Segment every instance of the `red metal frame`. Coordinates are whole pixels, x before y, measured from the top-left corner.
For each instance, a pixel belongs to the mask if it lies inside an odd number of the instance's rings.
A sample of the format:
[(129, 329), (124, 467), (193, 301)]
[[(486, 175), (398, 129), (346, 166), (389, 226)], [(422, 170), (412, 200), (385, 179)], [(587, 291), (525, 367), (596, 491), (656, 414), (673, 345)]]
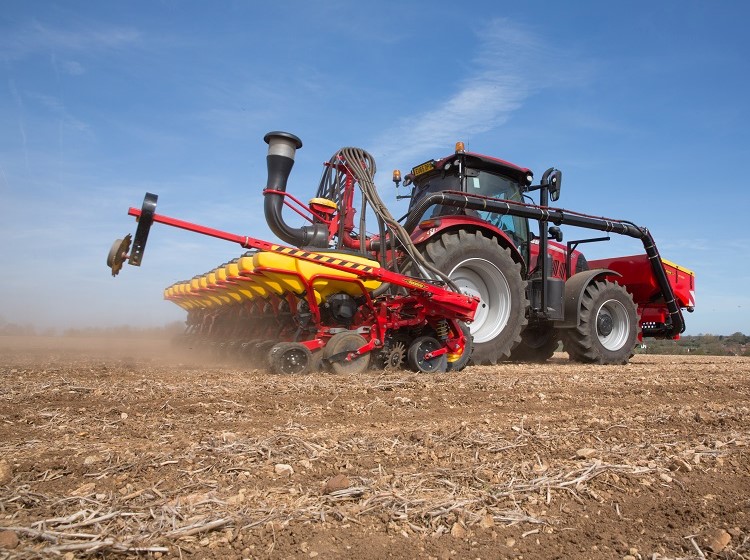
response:
[[(456, 321), (472, 321), (479, 302), (478, 298), (455, 292), (433, 284), (390, 271), (379, 266), (372, 266), (321, 253), (310, 252), (261, 240), (248, 236), (243, 236), (154, 213), (153, 221), (181, 229), (237, 243), (243, 247), (282, 254), (357, 276), (365, 280), (371, 279), (405, 288), (409, 295), (385, 296), (373, 301), (360, 279), (356, 280), (366, 298), (364, 308), (372, 317), (362, 317), (359, 326), (369, 327), (369, 341), (363, 346), (347, 355), (346, 360), (351, 360), (384, 345), (386, 334), (389, 330), (447, 320), (455, 336), (445, 341), (445, 346), (430, 355), (437, 356), (449, 352), (460, 353), (465, 349), (466, 340)], [(332, 334), (329, 327), (320, 326), (320, 311), (314, 297), (306, 298), (317, 324), (317, 332), (314, 339), (302, 342), (312, 350), (323, 347)], [(305, 287), (307, 293), (312, 293), (315, 280), (329, 276), (324, 274), (314, 275), (308, 280), (295, 271), (261, 267), (257, 270), (296, 275)], [(127, 214), (140, 219), (141, 210), (131, 207)], [(332, 274), (331, 279), (342, 280)]]

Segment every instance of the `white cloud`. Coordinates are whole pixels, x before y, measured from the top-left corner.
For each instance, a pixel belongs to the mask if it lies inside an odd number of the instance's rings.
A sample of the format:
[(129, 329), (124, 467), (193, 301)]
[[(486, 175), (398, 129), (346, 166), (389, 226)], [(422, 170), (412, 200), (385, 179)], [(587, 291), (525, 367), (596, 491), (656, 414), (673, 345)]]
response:
[(475, 135), (494, 129), (503, 124), (518, 110), (529, 97), (542, 89), (565, 84), (581, 74), (580, 70), (560, 53), (542, 41), (532, 30), (503, 18), (499, 18), (489, 22), (477, 35), (478, 45), (471, 62), (473, 72), (460, 83), (457, 90), (436, 106), (422, 113), (402, 119), (394, 129), (390, 129), (375, 142), (373, 151), (376, 157), (388, 159), (397, 153), (399, 160), (409, 161), (451, 144), (458, 138), (468, 139)]
[(83, 66), (79, 63), (71, 60), (72, 61), (63, 61), (60, 65), (61, 70), (71, 76), (76, 76), (84, 74), (85, 70)]

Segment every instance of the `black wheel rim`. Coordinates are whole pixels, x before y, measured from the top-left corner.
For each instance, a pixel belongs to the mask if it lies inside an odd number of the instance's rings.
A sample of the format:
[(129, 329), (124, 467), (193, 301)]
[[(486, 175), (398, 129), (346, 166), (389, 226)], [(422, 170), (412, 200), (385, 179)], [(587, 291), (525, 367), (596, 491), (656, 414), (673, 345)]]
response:
[(438, 342), (434, 340), (424, 340), (420, 342), (415, 354), (417, 368), (421, 371), (427, 373), (435, 372), (440, 369), (441, 363), (440, 357), (429, 359), (424, 359), (427, 354), (436, 350), (440, 347)]
[(282, 356), (280, 368), (283, 374), (295, 374), (303, 372), (307, 368), (308, 362), (307, 356), (303, 350), (298, 348), (292, 348), (285, 351)]

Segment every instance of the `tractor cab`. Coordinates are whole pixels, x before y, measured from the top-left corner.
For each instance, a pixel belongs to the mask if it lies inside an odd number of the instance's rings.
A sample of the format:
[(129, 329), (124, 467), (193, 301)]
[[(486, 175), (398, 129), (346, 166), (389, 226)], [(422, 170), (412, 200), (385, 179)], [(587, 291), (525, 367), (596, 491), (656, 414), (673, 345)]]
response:
[(484, 155), (463, 151), (462, 143), (458, 143), (456, 153), (440, 160), (430, 160), (413, 168), (410, 174), (406, 176), (406, 184), (413, 184), (409, 210), (410, 222), (453, 216), (482, 221), (504, 232), (520, 250), (528, 247), (529, 235), (528, 219), (520, 216), (504, 215), (484, 210), (465, 209), (454, 206), (437, 204), (424, 211), (418, 220), (412, 215), (426, 197), (433, 194), (447, 191), (464, 193), (474, 196), (523, 202), (523, 194), (531, 183), (534, 174), (528, 169), (519, 167), (511, 163)]

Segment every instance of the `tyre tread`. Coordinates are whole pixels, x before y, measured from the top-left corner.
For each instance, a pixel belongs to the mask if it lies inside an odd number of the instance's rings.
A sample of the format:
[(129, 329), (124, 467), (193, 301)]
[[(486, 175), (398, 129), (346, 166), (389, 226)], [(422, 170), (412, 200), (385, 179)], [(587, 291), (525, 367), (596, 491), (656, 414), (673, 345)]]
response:
[[(592, 283), (586, 288), (581, 302), (579, 319), (577, 327), (565, 330), (562, 337), (564, 350), (568, 353), (570, 360), (585, 363), (612, 364), (627, 364), (634, 353), (639, 327), (637, 310), (631, 294), (621, 285), (607, 280), (600, 280)], [(633, 324), (632, 345), (627, 343), (617, 351), (609, 351), (602, 347), (598, 340), (596, 332), (596, 322), (595, 310), (597, 302), (609, 293), (623, 295), (625, 301), (621, 302), (629, 307), (631, 323)]]
[(491, 251), (504, 274), (511, 290), (511, 316), (509, 320), (510, 330), (506, 329), (494, 339), (486, 343), (474, 343), (471, 361), (477, 365), (488, 364), (493, 365), (510, 356), (511, 352), (521, 341), (521, 334), (528, 321), (526, 314), (528, 303), (524, 281), (521, 276), (521, 264), (514, 260), (509, 249), (501, 246), (496, 240), (485, 235), (480, 231), (461, 230), (448, 231), (437, 237), (431, 239), (424, 245), (423, 252), (430, 263), (447, 273), (446, 264), (460, 255), (475, 252)]

